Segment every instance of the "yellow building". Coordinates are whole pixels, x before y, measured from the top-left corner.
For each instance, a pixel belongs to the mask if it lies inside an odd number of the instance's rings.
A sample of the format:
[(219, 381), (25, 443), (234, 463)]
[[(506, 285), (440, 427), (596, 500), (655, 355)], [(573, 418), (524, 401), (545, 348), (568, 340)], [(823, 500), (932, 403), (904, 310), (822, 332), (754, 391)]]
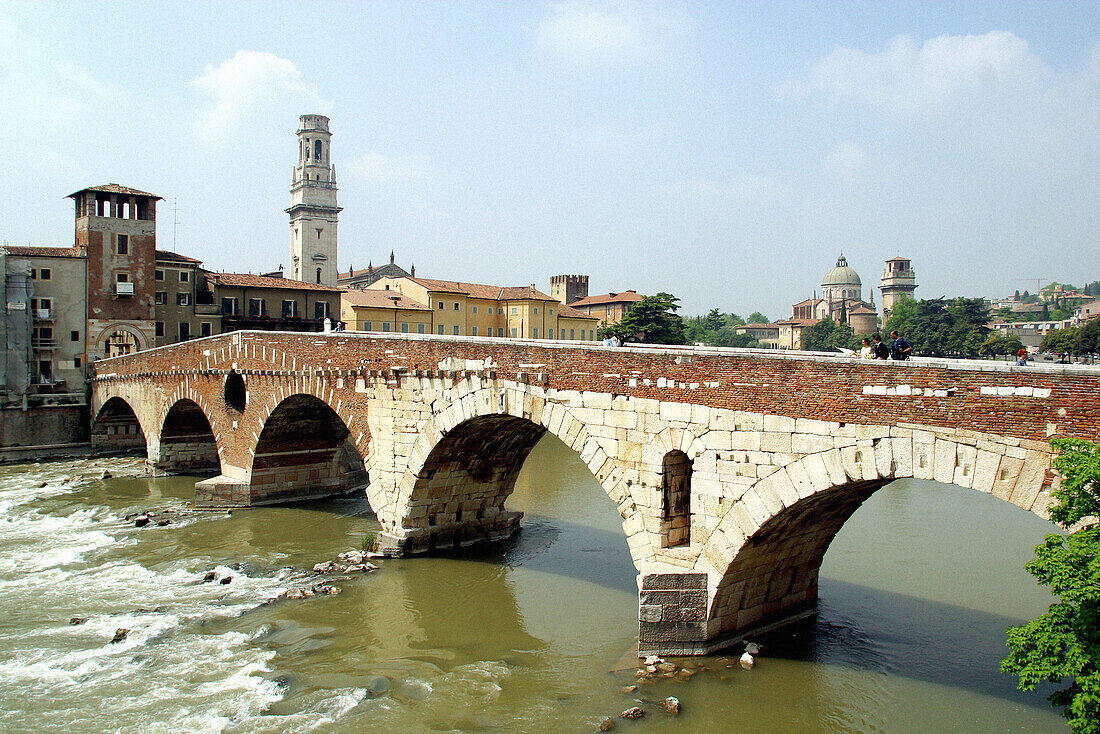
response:
[(633, 305), (645, 298), (633, 290), (629, 290), (622, 292), (613, 292), (606, 294), (585, 297), (570, 304), (572, 308), (583, 314), (594, 317), (604, 324), (611, 325), (619, 323)]
[[(532, 286), (507, 287), (410, 277), (378, 279), (362, 292), (381, 291), (387, 300), (393, 295), (399, 296), (398, 307), (397, 322), (400, 328), (403, 318), (411, 330), (427, 323), (426, 330), (437, 335), (483, 336), (505, 338), (595, 340), (598, 318), (586, 315), (561, 303)], [(368, 309), (389, 309), (389, 323), (393, 323), (393, 305), (386, 306), (382, 301), (362, 301), (358, 309), (366, 313)], [(421, 314), (413, 315), (413, 310), (402, 311), (400, 305), (407, 302), (420, 305), (428, 310), (429, 317), (426, 323)], [(345, 313), (355, 313), (358, 296), (344, 295)], [(359, 318), (359, 324), (366, 320), (366, 316)], [(351, 329), (352, 319), (345, 319)]]
[(364, 290), (350, 289), (341, 295), (341, 318), (347, 330), (362, 331), (397, 331), (403, 333), (433, 333), (432, 324), (432, 312), (430, 308), (394, 291), (368, 289)]

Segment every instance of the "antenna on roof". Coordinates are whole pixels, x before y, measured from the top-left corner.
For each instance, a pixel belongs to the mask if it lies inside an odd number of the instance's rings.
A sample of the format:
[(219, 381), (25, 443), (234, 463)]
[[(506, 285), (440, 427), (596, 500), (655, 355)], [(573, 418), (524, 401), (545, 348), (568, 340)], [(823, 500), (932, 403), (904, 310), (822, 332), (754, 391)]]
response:
[(173, 240), (172, 247), (173, 251), (177, 251), (177, 245), (178, 215), (178, 199), (174, 197), (172, 201), (173, 209)]

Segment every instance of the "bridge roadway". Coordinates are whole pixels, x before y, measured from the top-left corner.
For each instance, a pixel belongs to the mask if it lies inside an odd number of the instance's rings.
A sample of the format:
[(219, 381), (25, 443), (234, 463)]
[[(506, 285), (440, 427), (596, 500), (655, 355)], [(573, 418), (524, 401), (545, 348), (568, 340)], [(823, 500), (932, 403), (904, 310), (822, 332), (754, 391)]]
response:
[(749, 633), (813, 611), (822, 556), (842, 524), (875, 490), (899, 477), (929, 479), (986, 492), (1043, 517), (1059, 478), (1051, 470), (1051, 436), (1100, 439), (1100, 369), (1068, 366), (1013, 366), (983, 362), (935, 360), (880, 362), (831, 355), (736, 349), (647, 347), (612, 348), (591, 344), (377, 333), (323, 334), (235, 332), (96, 362), (92, 385), (93, 444), (105, 449), (144, 445), (153, 471), (217, 473), (196, 485), (196, 504), (238, 507), (283, 502), (364, 489), (383, 529), (380, 546), (390, 555), (406, 555), (507, 538), (519, 527), (520, 515), (504, 508), (524, 459), (539, 439), (550, 432), (577, 453), (618, 508), (638, 575), (640, 653), (695, 654), (718, 649)]

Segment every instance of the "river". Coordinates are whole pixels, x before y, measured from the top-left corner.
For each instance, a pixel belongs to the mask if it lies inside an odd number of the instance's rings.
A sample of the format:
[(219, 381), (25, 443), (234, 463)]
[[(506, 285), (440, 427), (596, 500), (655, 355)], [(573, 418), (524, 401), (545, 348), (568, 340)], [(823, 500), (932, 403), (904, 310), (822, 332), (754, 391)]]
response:
[[(634, 671), (610, 672), (637, 639), (636, 576), (614, 506), (585, 467), (557, 439), (546, 438), (532, 451), (508, 507), (526, 512), (522, 532), (511, 542), (445, 557), (381, 560), (377, 572), (334, 579), (342, 594), (297, 600), (276, 599), (287, 586), (306, 582), (308, 568), (354, 546), (378, 525), (364, 497), (289, 506), (186, 515), (167, 526), (136, 528), (123, 518), (142, 509), (183, 508), (191, 496), (195, 477), (147, 478), (137, 459), (93, 459), (0, 467), (0, 730), (7, 732), (592, 732), (602, 720), (638, 703), (676, 696), (683, 709), (677, 718), (645, 702), (645, 718), (619, 722), (615, 730), (645, 732), (1068, 732), (1041, 692), (1019, 694), (1012, 678), (998, 672), (1006, 627), (1043, 612), (1051, 597), (1021, 569), (1051, 524), (987, 495), (927, 481), (901, 480), (878, 491), (843, 528), (823, 562), (818, 615), (760, 639), (766, 646), (753, 671), (740, 670), (735, 655), (691, 659), (698, 672), (689, 680), (648, 684), (628, 694)], [(230, 584), (202, 581), (211, 569)], [(118, 628), (131, 630), (123, 641), (111, 643)], [(104, 467), (116, 477), (97, 479)]]

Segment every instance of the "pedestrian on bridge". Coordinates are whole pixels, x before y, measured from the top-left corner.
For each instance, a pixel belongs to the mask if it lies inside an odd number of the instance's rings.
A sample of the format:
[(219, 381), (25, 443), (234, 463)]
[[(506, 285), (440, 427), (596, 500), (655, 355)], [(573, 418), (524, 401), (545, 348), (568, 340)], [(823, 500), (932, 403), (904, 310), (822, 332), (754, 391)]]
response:
[(880, 335), (876, 333), (873, 336), (873, 349), (874, 359), (885, 360), (889, 358), (889, 350), (886, 344), (881, 339)]
[(913, 349), (912, 345), (906, 340), (900, 336), (898, 330), (892, 330), (891, 333), (892, 340), (890, 349), (891, 353), (891, 358), (895, 360), (908, 360)]

